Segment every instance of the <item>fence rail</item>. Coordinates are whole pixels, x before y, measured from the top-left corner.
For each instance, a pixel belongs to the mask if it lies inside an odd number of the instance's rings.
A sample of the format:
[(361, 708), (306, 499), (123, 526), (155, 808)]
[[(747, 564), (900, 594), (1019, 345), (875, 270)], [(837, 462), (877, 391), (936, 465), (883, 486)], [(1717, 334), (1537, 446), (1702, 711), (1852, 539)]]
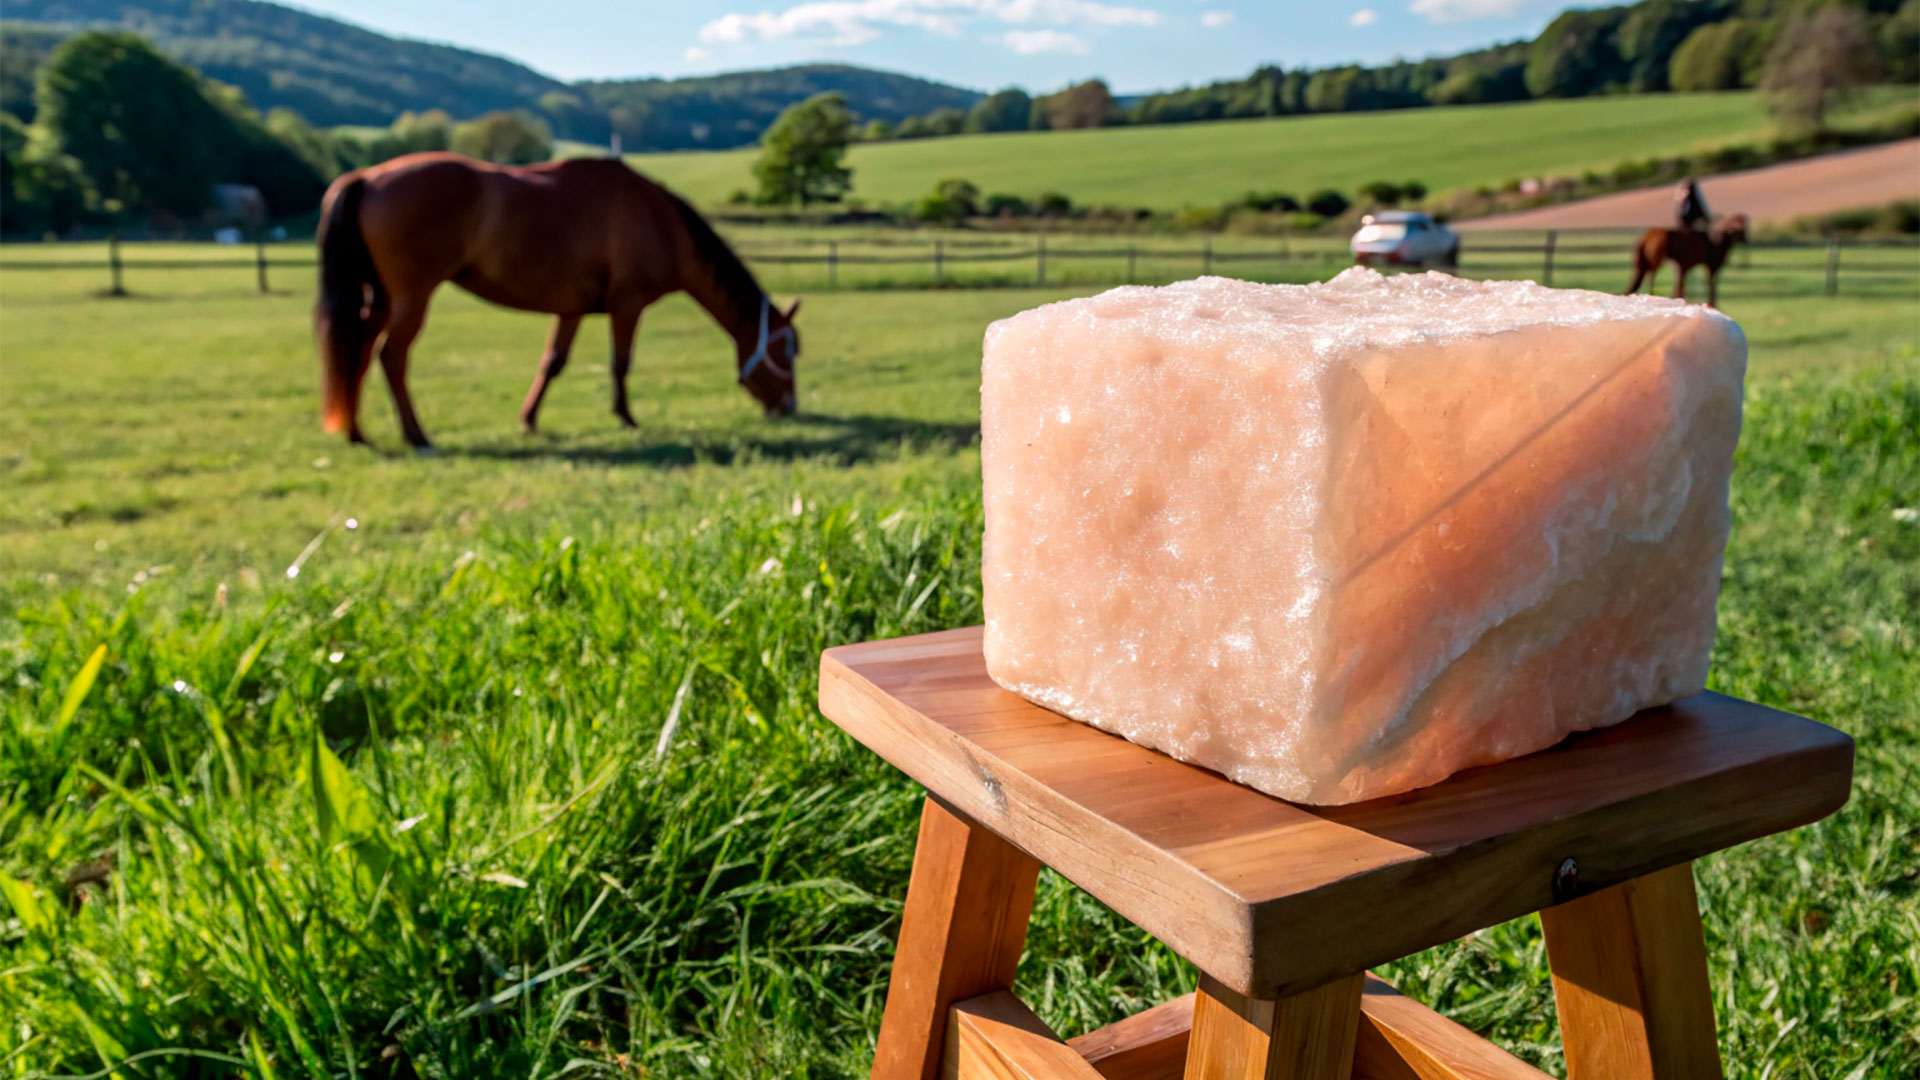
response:
[[(1105, 277), (1072, 276), (1074, 284), (1136, 282), (1143, 262), (1164, 268), (1175, 264), (1207, 274), (1220, 265), (1263, 264), (1313, 270), (1345, 264), (1352, 258), (1338, 237), (1280, 237), (1270, 246), (1255, 238), (1233, 238), (1232, 246), (1218, 248), (1209, 234), (1198, 245), (1115, 242), (1110, 238), (1088, 237), (1086, 245), (1061, 247), (1042, 233), (1029, 241), (990, 236), (953, 245), (941, 238), (914, 245), (868, 241), (869, 250), (843, 251), (839, 240), (772, 247), (745, 243), (737, 248), (750, 264), (824, 269), (827, 289), (842, 288), (842, 269), (866, 267), (927, 267), (929, 275), (904, 287), (953, 287), (1049, 283), (1049, 264), (1111, 262)], [(246, 248), (203, 241), (128, 241), (109, 237), (105, 259), (0, 257), (0, 271), (104, 271), (109, 296), (127, 296), (127, 275), (186, 270), (253, 270), (258, 292), (272, 292), (273, 271), (315, 271), (315, 257), (285, 257), (263, 241)], [(1539, 234), (1467, 233), (1462, 235), (1459, 275), (1477, 278), (1535, 277), (1551, 286), (1556, 276), (1623, 269), (1630, 232), (1619, 230), (1547, 230)], [(1904, 240), (1835, 238), (1822, 241), (1762, 240), (1740, 249), (1731, 267), (1735, 274), (1772, 271), (1818, 278), (1823, 295), (1838, 296), (1844, 280), (1870, 282), (1906, 278), (1920, 282), (1920, 243)], [(127, 252), (150, 243), (174, 247), (205, 245), (235, 252), (230, 258), (127, 257)], [(1032, 267), (1028, 278), (983, 280), (954, 275), (954, 268), (991, 264)], [(903, 287), (899, 280), (855, 282), (853, 288)], [(10, 254), (42, 245), (7, 245)], [(1894, 252), (1899, 264), (1885, 261)]]

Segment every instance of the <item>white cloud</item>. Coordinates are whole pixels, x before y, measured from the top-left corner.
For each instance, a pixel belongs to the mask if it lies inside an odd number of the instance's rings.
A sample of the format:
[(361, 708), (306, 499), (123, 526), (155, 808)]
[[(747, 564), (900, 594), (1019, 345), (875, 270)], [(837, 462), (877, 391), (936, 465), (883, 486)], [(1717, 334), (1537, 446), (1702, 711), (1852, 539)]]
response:
[(1350, 24), (1355, 27), (1364, 27), (1374, 24), (1377, 20), (1377, 13), (1372, 9), (1361, 9), (1353, 14), (1350, 20)]
[[(977, 19), (1006, 25), (1070, 28), (1146, 27), (1159, 24), (1159, 13), (1144, 8), (1095, 0), (812, 0), (779, 11), (735, 12), (710, 21), (698, 30), (698, 39), (705, 44), (729, 44), (790, 38), (823, 39), (836, 45), (855, 45), (874, 40), (888, 29), (911, 28), (946, 36), (959, 35), (963, 24)], [(1084, 51), (1085, 41), (1063, 33), (1042, 48), (1023, 51)], [(1074, 38), (1080, 49), (1067, 48), (1066, 38)], [(1038, 42), (1041, 38), (1026, 36), (1021, 41)]]
[(710, 51), (699, 46), (689, 46), (684, 53), (684, 59), (689, 62), (696, 62), (704, 60), (710, 56)]
[(1219, 29), (1231, 25), (1235, 20), (1236, 16), (1234, 12), (1229, 10), (1214, 10), (1205, 12), (1201, 15), (1201, 22), (1204, 27), (1210, 29)]
[(1491, 17), (1512, 16), (1528, 5), (1529, 0), (1414, 0), (1407, 10), (1436, 23), (1444, 23)]
[(1054, 30), (1032, 30), (1028, 31), (1009, 31), (999, 37), (1000, 41), (1015, 52), (1025, 55), (1053, 52), (1076, 54), (1086, 54), (1089, 50), (1089, 45), (1084, 39), (1075, 34)]

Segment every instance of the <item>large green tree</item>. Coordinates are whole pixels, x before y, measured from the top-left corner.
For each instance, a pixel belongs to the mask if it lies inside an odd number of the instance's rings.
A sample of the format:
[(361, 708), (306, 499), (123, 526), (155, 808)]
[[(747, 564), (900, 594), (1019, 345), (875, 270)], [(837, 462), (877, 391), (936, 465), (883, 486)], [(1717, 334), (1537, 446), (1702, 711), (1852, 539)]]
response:
[(1783, 124), (1817, 131), (1823, 129), (1829, 109), (1846, 94), (1879, 78), (1878, 54), (1873, 44), (1866, 16), (1856, 8), (1834, 4), (1788, 22), (1770, 51), (1761, 87), (1766, 92), (1770, 108)]
[(325, 169), (275, 135), (236, 89), (209, 82), (159, 53), (141, 37), (128, 33), (91, 31), (75, 35), (56, 48), (39, 74), (36, 90), (37, 122), (54, 150), (78, 163), (108, 213), (198, 215), (212, 203), (214, 185), (231, 182), (259, 187), (270, 213), (283, 216), (310, 211), (324, 187)]
[(1525, 73), (1526, 87), (1534, 97), (1578, 98), (1614, 86), (1625, 86), (1628, 74), (1616, 44), (1616, 31), (1624, 17), (1625, 8), (1606, 8), (1595, 10), (1569, 10), (1554, 19), (1531, 46)]
[(1752, 23), (1743, 19), (1731, 19), (1694, 29), (1673, 53), (1669, 69), (1669, 82), (1672, 89), (1683, 92), (1713, 91), (1735, 89), (1751, 84), (1758, 75), (1755, 56), (1758, 37)]
[(753, 169), (759, 186), (758, 200), (764, 203), (781, 205), (839, 201), (851, 187), (852, 171), (843, 164), (848, 145), (854, 140), (856, 117), (847, 107), (845, 97), (836, 91), (815, 95), (785, 110), (762, 137), (762, 152)]
[(211, 185), (221, 180), (229, 162), (231, 134), (226, 114), (203, 93), (198, 76), (154, 50), (145, 40), (131, 33), (94, 31), (76, 35), (56, 48), (40, 72), (36, 93), (40, 122), (64, 152), (78, 161), (100, 194), (128, 211), (161, 210), (185, 216), (201, 213), (211, 201)]
[(551, 132), (543, 121), (523, 111), (496, 111), (457, 125), (452, 129), (451, 150), (498, 164), (522, 165), (548, 160), (552, 154)]
[(1675, 51), (1694, 29), (1713, 20), (1720, 14), (1718, 5), (1709, 0), (1644, 0), (1628, 9), (1615, 34), (1617, 51), (1624, 66), (1628, 88), (1635, 92), (1655, 92), (1669, 89), (1669, 66)]
[(10, 113), (0, 112), (0, 230), (12, 233), (67, 232), (79, 221), (90, 196), (85, 178), (77, 162), (53, 148), (42, 129), (30, 128)]
[(1889, 81), (1912, 83), (1920, 80), (1920, 0), (1905, 0), (1901, 7), (1883, 23), (1877, 36), (1883, 72)]
[(964, 129), (969, 133), (1016, 131), (1027, 130), (1030, 120), (1033, 101), (1025, 91), (1017, 87), (1011, 87), (997, 92), (975, 104), (967, 114)]

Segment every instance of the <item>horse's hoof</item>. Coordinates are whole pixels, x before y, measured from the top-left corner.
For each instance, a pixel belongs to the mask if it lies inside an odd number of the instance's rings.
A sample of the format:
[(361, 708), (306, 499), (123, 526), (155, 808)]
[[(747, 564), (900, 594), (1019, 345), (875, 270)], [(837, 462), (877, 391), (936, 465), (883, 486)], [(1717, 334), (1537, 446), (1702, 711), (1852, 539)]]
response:
[(622, 426), (628, 429), (637, 429), (638, 424), (629, 414), (615, 413)]
[(436, 456), (438, 452), (436, 447), (429, 443), (421, 443), (413, 447), (414, 454), (419, 457), (431, 457)]

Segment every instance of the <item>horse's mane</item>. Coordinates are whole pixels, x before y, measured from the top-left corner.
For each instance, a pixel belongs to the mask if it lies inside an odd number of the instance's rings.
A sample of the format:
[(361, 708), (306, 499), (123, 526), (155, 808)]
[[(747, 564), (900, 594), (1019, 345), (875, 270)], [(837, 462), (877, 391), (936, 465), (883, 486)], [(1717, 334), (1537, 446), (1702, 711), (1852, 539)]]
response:
[(716, 289), (730, 300), (741, 314), (756, 312), (765, 294), (750, 270), (707, 220), (684, 199), (662, 185), (656, 185), (678, 214), (695, 248), (708, 261)]

